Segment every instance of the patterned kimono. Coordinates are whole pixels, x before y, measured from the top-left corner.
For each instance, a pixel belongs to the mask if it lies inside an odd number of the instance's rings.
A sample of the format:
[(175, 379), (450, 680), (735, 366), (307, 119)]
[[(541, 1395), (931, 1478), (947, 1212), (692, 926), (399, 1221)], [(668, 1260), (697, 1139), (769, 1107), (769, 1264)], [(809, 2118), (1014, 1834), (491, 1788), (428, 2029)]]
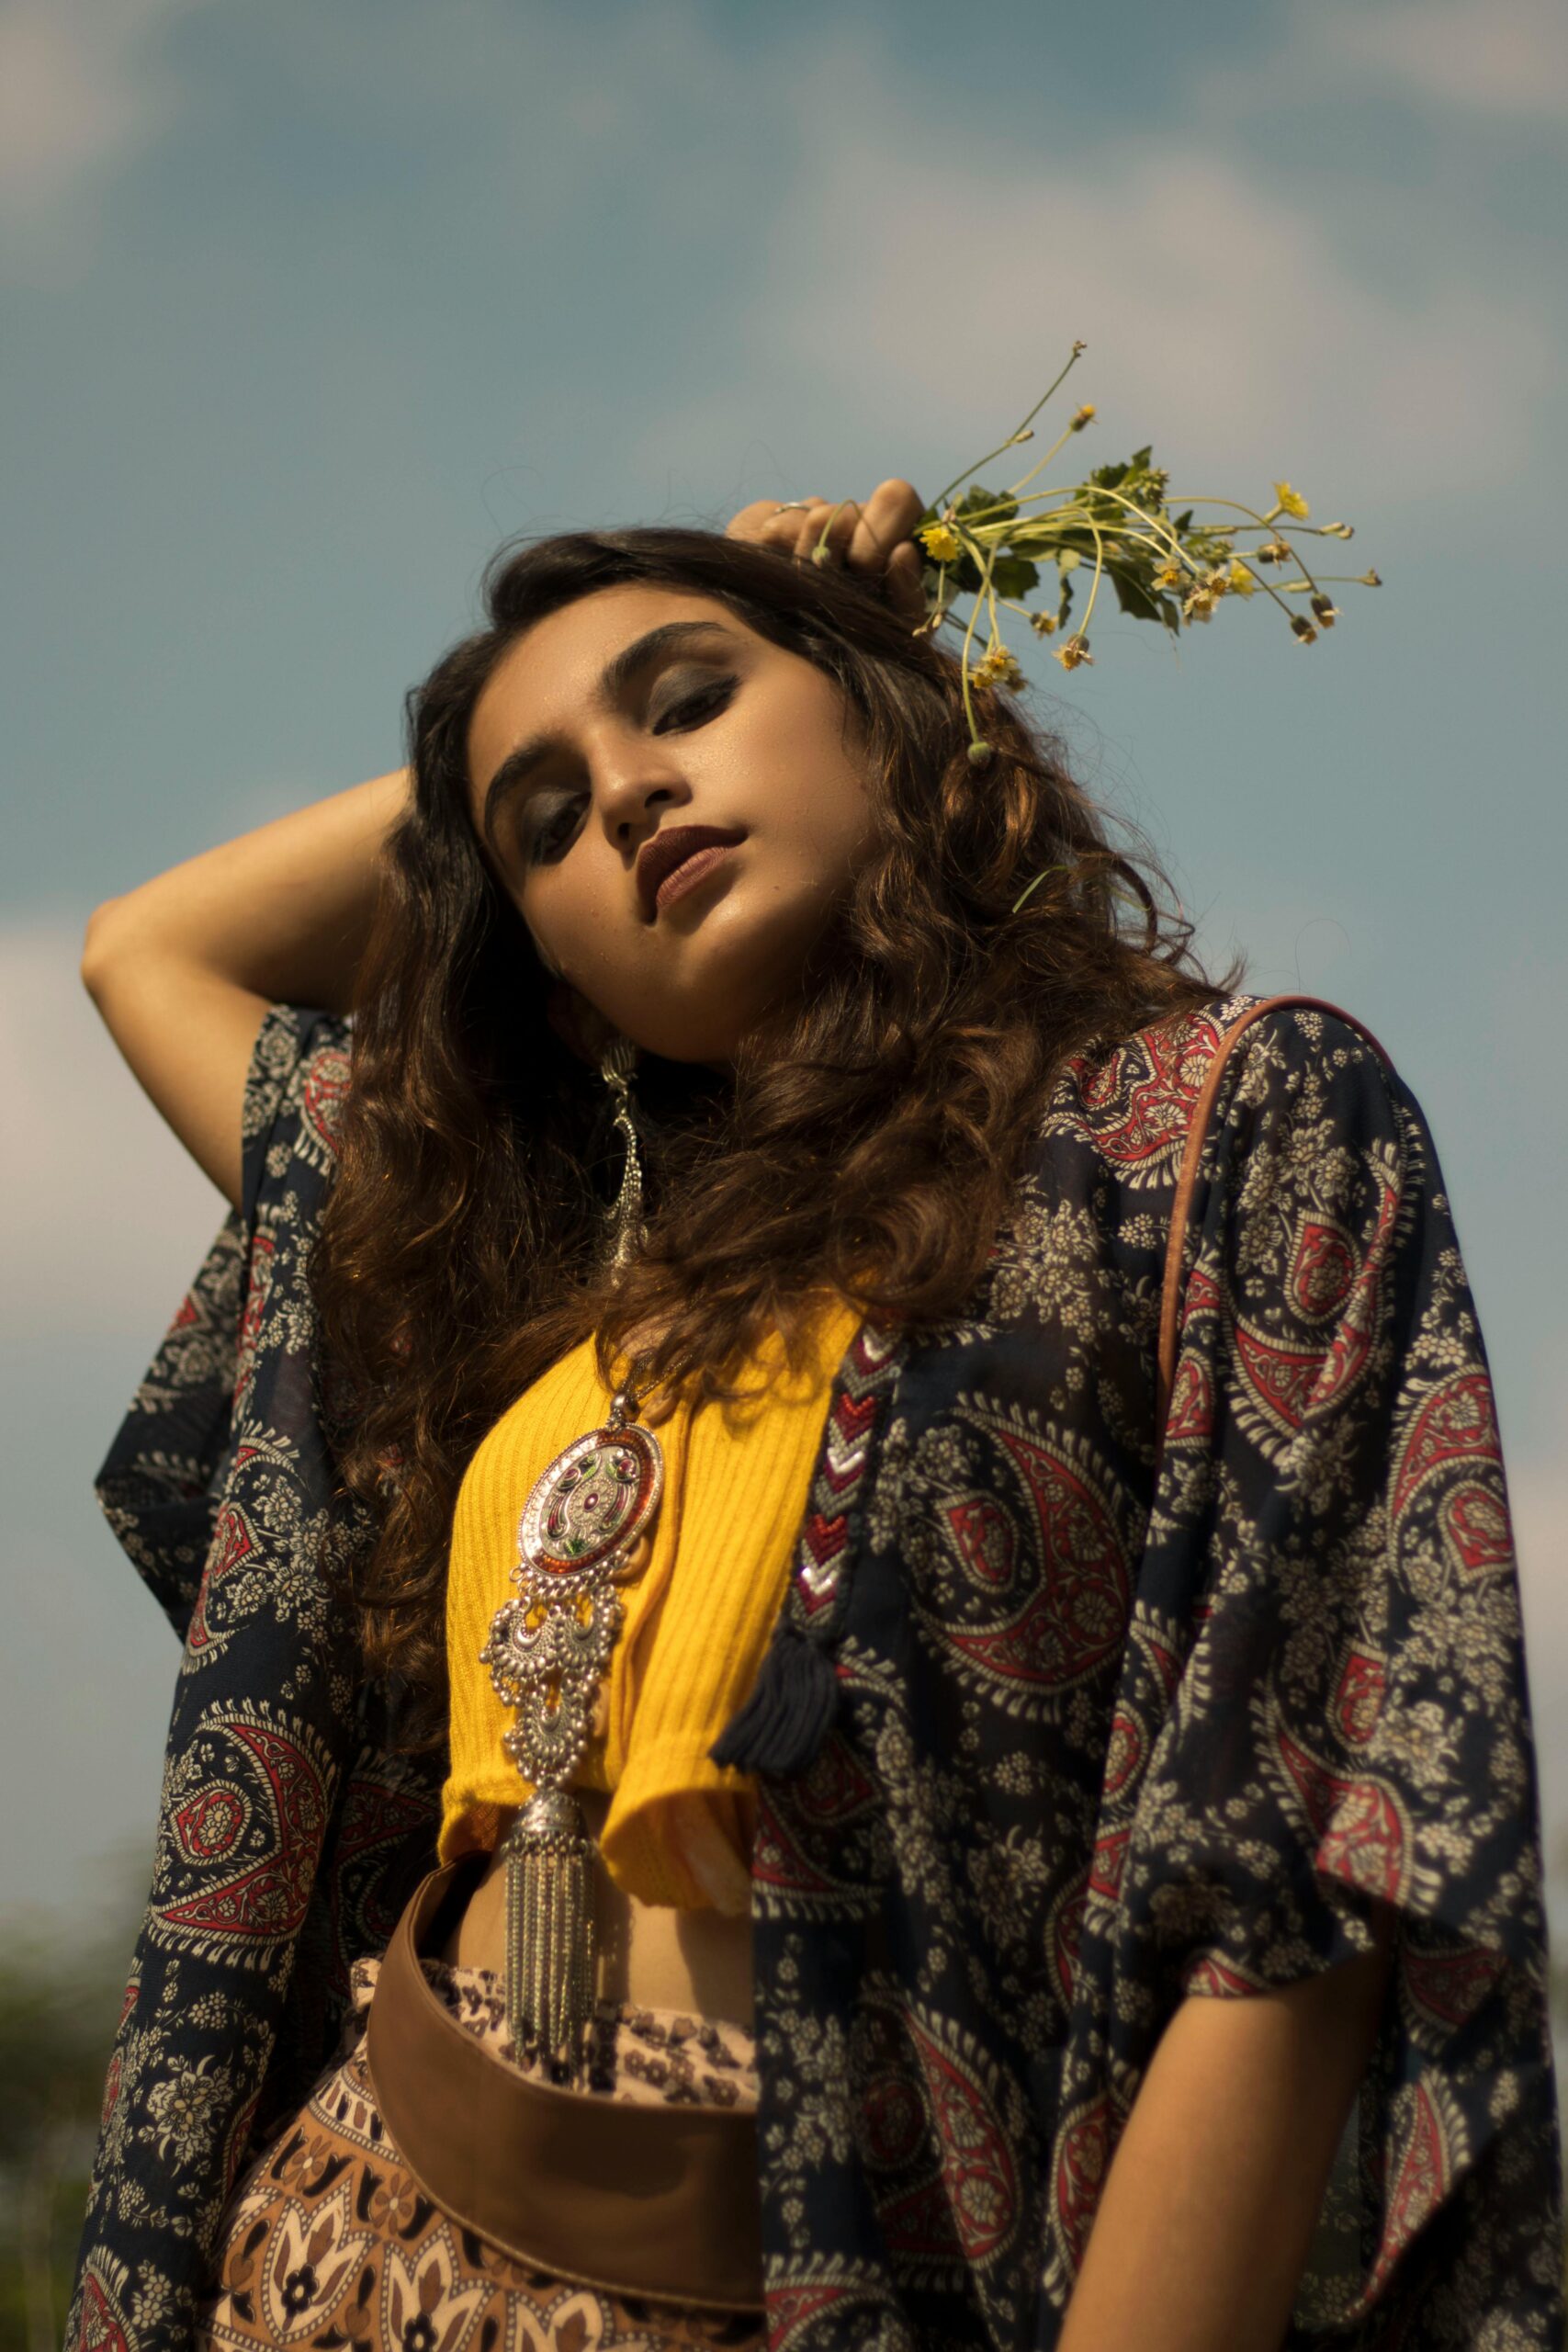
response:
[[(1336, 2161), (1285, 2344), (1407, 2352), (1553, 2352), (1562, 2339), (1562, 2208), (1534, 1754), (1506, 1495), (1485, 1357), (1429, 1133), (1412, 1095), (1349, 1025), (1311, 1010), (1265, 1014), (1231, 1057), (1209, 1126), (1183, 1271), (1179, 1355), (1163, 1453), (1156, 1443), (1156, 1347), (1168, 1214), (1192, 1105), (1235, 1000), (1074, 1059), (1054, 1091), (1009, 1222), (962, 1317), (915, 1337), (863, 1327), (840, 1370), (789, 1593), (761, 1679), (730, 1745), (759, 1776), (752, 1911), (761, 2210), (773, 2352), (1046, 2352), (1057, 2340), (1107, 2168), (1163, 2029), (1183, 1998), (1247, 1999), (1371, 1949), (1371, 1900), (1393, 1907), (1396, 1953), (1378, 2038)], [(443, 1758), (400, 1758), (327, 1578), (373, 1531), (336, 1510), (306, 1267), (349, 1074), (347, 1023), (284, 1004), (265, 1015), (246, 1087), (243, 1211), (225, 1218), (96, 1480), (107, 1517), (182, 1637), (152, 1884), (109, 2071), (69, 2343), (155, 2352), (183, 2347), (231, 2183), (330, 2058), (358, 1957), (378, 1951), (432, 1854)]]

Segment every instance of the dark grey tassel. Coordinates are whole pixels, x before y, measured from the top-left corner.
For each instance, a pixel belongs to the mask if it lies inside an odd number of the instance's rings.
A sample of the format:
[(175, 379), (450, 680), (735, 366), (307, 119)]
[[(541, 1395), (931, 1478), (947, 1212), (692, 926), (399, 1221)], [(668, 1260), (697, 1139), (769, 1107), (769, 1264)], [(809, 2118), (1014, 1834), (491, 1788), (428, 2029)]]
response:
[(762, 1661), (751, 1694), (707, 1752), (712, 1762), (746, 1770), (763, 1770), (789, 1777), (804, 1771), (816, 1758), (832, 1724), (839, 1698), (839, 1681), (825, 1649), (781, 1618)]

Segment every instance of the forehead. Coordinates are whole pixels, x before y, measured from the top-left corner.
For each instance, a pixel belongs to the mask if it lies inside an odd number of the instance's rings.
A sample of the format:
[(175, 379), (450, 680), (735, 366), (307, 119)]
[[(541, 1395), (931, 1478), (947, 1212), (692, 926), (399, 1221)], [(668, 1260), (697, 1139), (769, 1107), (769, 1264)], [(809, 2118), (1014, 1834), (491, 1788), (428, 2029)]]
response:
[(706, 595), (645, 583), (626, 583), (594, 592), (537, 620), (506, 649), (476, 702), (468, 735), (469, 778), (480, 795), (500, 762), (525, 738), (570, 729), (590, 715), (602, 671), (614, 656), (649, 630), (672, 621), (712, 620), (757, 643), (754, 634), (724, 603)]

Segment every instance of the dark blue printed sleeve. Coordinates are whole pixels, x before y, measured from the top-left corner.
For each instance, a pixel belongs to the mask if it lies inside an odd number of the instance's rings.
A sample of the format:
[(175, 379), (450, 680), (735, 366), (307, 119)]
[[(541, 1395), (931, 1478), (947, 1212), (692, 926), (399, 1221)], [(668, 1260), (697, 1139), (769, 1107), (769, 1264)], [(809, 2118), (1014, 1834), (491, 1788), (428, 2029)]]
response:
[(1137, 2071), (1147, 2062), (1148, 2032), (1184, 1995), (1243, 1998), (1317, 1973), (1371, 1947), (1374, 1916), (1393, 1923), (1396, 1956), (1378, 2041), (1336, 2168), (1288, 2342), (1371, 2346), (1395, 2313), (1401, 2352), (1492, 2343), (1554, 2348), (1560, 2340), (1562, 2214), (1534, 1745), (1506, 1490), (1487, 1363), (1433, 1143), (1418, 1104), (1348, 1023), (1299, 1010), (1266, 1016), (1238, 1048), (1205, 1148), (1195, 1239), (1188, 1245), (1176, 1389), (1139, 1592), (1171, 1661), (1168, 1705), (1120, 1827), (1111, 2030)]
[(334, 1163), (337, 1120), (348, 1083), (350, 1028), (343, 1018), (280, 1003), (265, 1013), (249, 1069), (243, 1105), (243, 1211), (226, 1217), (118, 1431), (96, 1483), (106, 1515), (185, 1640), (171, 1718), (149, 1904), (131, 1966), (107, 2081), (68, 2335), (71, 2346), (119, 2343), (139, 2352), (182, 2352), (222, 2209), (265, 2096), (296, 1951), (354, 1733), (353, 1638), (326, 1573), (333, 1469), (315, 1407), (316, 1328), (307, 1279), (310, 1248)]

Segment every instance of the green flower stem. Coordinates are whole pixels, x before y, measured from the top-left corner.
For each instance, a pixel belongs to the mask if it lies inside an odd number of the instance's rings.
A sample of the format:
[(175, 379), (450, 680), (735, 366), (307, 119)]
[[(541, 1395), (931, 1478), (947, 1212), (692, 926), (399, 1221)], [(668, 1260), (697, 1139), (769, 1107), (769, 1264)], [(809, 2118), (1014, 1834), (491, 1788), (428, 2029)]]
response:
[(1089, 526), (1093, 532), (1096, 542), (1096, 568), (1084, 616), (1075, 634), (1081, 639), (1087, 639), (1098, 591), (1105, 567), (1103, 537), (1098, 525), (1089, 519)]
[[(1056, 441), (1037, 461), (1019, 482), (1010, 486), (1006, 494), (1010, 497), (1017, 497), (1058, 452), (1073, 434), (1075, 428), (1070, 422)], [(1036, 493), (1036, 495), (1047, 495), (1051, 493)]]
[(1019, 427), (998, 447), (961, 471), (938, 495), (931, 503), (932, 511), (940, 512), (942, 502), (964, 482), (971, 479), (985, 466), (1014, 446), (1020, 437), (1065, 379), (1076, 364), (1085, 345), (1077, 343), (1066, 366), (1028, 413)]
[(1035, 875), (1013, 904), (1011, 912), (1015, 914), (1020, 911), (1035, 890), (1054, 873), (1069, 871), (1066, 865), (1055, 864), (1043, 869)]

